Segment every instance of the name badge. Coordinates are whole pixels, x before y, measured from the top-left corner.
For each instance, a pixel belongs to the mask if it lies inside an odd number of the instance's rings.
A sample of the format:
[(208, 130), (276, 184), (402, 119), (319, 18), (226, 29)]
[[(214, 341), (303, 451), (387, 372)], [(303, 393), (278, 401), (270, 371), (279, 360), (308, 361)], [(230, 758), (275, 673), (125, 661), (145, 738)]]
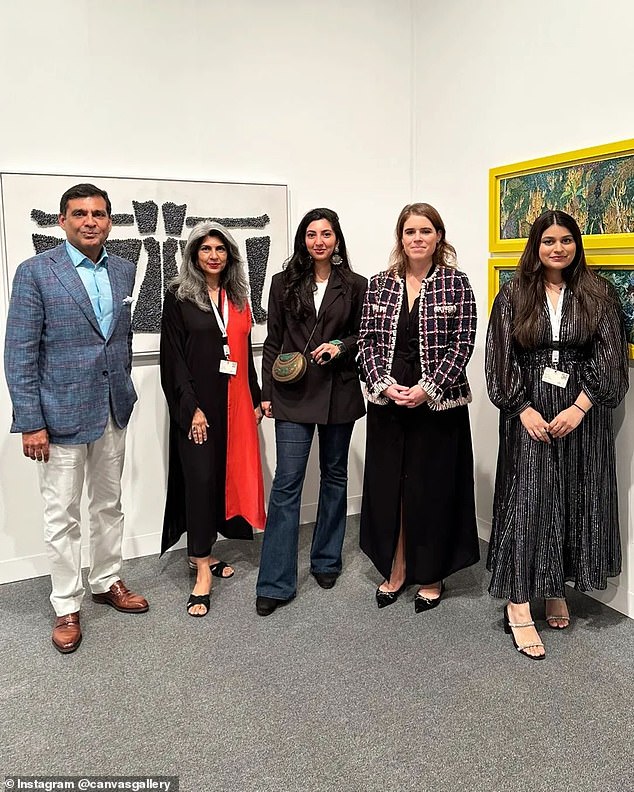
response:
[(542, 377), (542, 381), (556, 386), (561, 388), (565, 388), (568, 382), (569, 374), (551, 367), (546, 367)]
[(220, 361), (219, 371), (224, 374), (235, 375), (237, 374), (237, 361), (233, 361), (224, 359)]

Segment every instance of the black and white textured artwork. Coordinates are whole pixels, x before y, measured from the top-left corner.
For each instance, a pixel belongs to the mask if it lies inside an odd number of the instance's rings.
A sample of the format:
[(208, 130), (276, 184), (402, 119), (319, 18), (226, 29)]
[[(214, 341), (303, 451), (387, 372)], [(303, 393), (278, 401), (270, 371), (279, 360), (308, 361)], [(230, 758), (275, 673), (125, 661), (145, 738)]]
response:
[(158, 213), (158, 205), (153, 201), (147, 201), (141, 202), (132, 200), (134, 213), (139, 232), (142, 234), (150, 234), (155, 232), (157, 227)]
[(177, 205), (172, 202), (167, 202), (162, 204), (162, 211), (165, 229), (166, 233), (170, 234), (174, 234), (179, 236), (182, 232), (183, 225), (187, 209), (187, 204)]
[(0, 174), (3, 200), (3, 221), (6, 244), (5, 276), (9, 285), (16, 267), (22, 260), (59, 244), (64, 235), (58, 224), (57, 208), (61, 194), (73, 184), (90, 182), (107, 191), (113, 206), (113, 228), (106, 246), (109, 252), (130, 260), (137, 268), (133, 310), (134, 353), (157, 352), (163, 299), (168, 283), (178, 273), (187, 236), (198, 222), (211, 219), (230, 229), (242, 252), (250, 285), (254, 324), (252, 341), (257, 345), (264, 341), (267, 315), (265, 307), (271, 278), (288, 256), (287, 188), (283, 185), (270, 185), (112, 178), (89, 176), (55, 176), (20, 174)]
[(263, 293), (267, 270), (271, 240), (269, 235), (259, 237), (251, 237), (246, 240), (246, 244), (248, 268), (248, 276), (251, 287), (254, 321), (257, 323), (265, 322), (267, 317), (266, 312), (261, 303), (261, 297)]

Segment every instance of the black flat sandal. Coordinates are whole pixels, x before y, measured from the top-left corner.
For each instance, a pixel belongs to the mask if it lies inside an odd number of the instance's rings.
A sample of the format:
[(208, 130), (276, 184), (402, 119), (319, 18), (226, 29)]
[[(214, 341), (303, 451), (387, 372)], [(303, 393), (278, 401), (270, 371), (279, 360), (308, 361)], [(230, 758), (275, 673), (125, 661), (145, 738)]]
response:
[[(230, 565), (223, 561), (219, 561), (214, 564), (210, 564), (210, 570), (212, 575), (218, 578), (224, 579), (228, 579), (234, 576), (235, 570), (228, 575), (223, 574), (225, 569), (230, 567)], [(197, 565), (188, 558), (188, 568), (192, 571), (197, 571)]]
[(224, 579), (228, 579), (232, 577), (236, 573), (233, 571), (227, 575), (224, 574), (224, 570), (230, 567), (230, 565), (223, 561), (219, 561), (209, 567), (212, 575), (218, 578)]
[[(196, 595), (192, 593), (190, 595), (186, 606), (188, 615), (195, 617), (202, 617), (206, 616), (210, 608), (210, 594), (200, 595)], [(203, 605), (206, 609), (204, 613), (191, 613), (190, 609), (197, 605)]]

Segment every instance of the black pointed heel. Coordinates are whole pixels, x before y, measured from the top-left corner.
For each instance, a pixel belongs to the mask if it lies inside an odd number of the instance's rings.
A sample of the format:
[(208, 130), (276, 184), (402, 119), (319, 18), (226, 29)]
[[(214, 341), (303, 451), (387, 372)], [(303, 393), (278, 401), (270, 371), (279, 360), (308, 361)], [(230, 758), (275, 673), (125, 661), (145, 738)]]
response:
[(397, 591), (391, 592), (386, 592), (377, 588), (375, 595), (378, 608), (384, 608), (394, 603), (407, 586), (404, 582), (403, 584)]
[(429, 598), (417, 593), (414, 599), (415, 613), (420, 613), (434, 608), (438, 606), (445, 591), (444, 581), (441, 581), (441, 586), (439, 596), (435, 598)]

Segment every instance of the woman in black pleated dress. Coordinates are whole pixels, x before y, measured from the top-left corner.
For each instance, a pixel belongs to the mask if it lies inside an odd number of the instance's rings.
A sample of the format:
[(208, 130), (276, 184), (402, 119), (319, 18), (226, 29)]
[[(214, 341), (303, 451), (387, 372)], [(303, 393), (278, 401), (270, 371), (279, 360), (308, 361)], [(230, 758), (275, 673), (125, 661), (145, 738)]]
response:
[(455, 250), (445, 239), (445, 227), (437, 211), (429, 204), (406, 205), (399, 216), (390, 268), (372, 278), (365, 298), (359, 344), (359, 358), (363, 372), (368, 400), (366, 451), (360, 534), (361, 547), (385, 579), (375, 593), (379, 608), (393, 603), (408, 584), (417, 583), (416, 613), (438, 606), (447, 576), (479, 561), (474, 499), (473, 462), (468, 407), (472, 397), (464, 370), (473, 350), (476, 326), (475, 301), (467, 277), (454, 267)]
[(531, 615), (530, 599), (545, 597), (546, 623), (555, 630), (568, 627), (570, 619), (565, 597), (565, 581), (572, 581), (578, 590), (605, 589), (608, 577), (619, 575), (621, 560), (612, 411), (622, 400), (628, 388), (627, 349), (621, 309), (613, 286), (587, 268), (579, 227), (571, 216), (561, 211), (547, 211), (534, 222), (513, 280), (501, 288), (492, 308), (486, 344), (486, 375), (490, 399), (500, 410), (500, 444), (496, 477), (492, 532), (487, 565), (492, 573), (490, 594), (508, 600), (504, 615), (505, 630), (511, 634), (516, 649), (531, 659), (542, 659), (546, 652)]

